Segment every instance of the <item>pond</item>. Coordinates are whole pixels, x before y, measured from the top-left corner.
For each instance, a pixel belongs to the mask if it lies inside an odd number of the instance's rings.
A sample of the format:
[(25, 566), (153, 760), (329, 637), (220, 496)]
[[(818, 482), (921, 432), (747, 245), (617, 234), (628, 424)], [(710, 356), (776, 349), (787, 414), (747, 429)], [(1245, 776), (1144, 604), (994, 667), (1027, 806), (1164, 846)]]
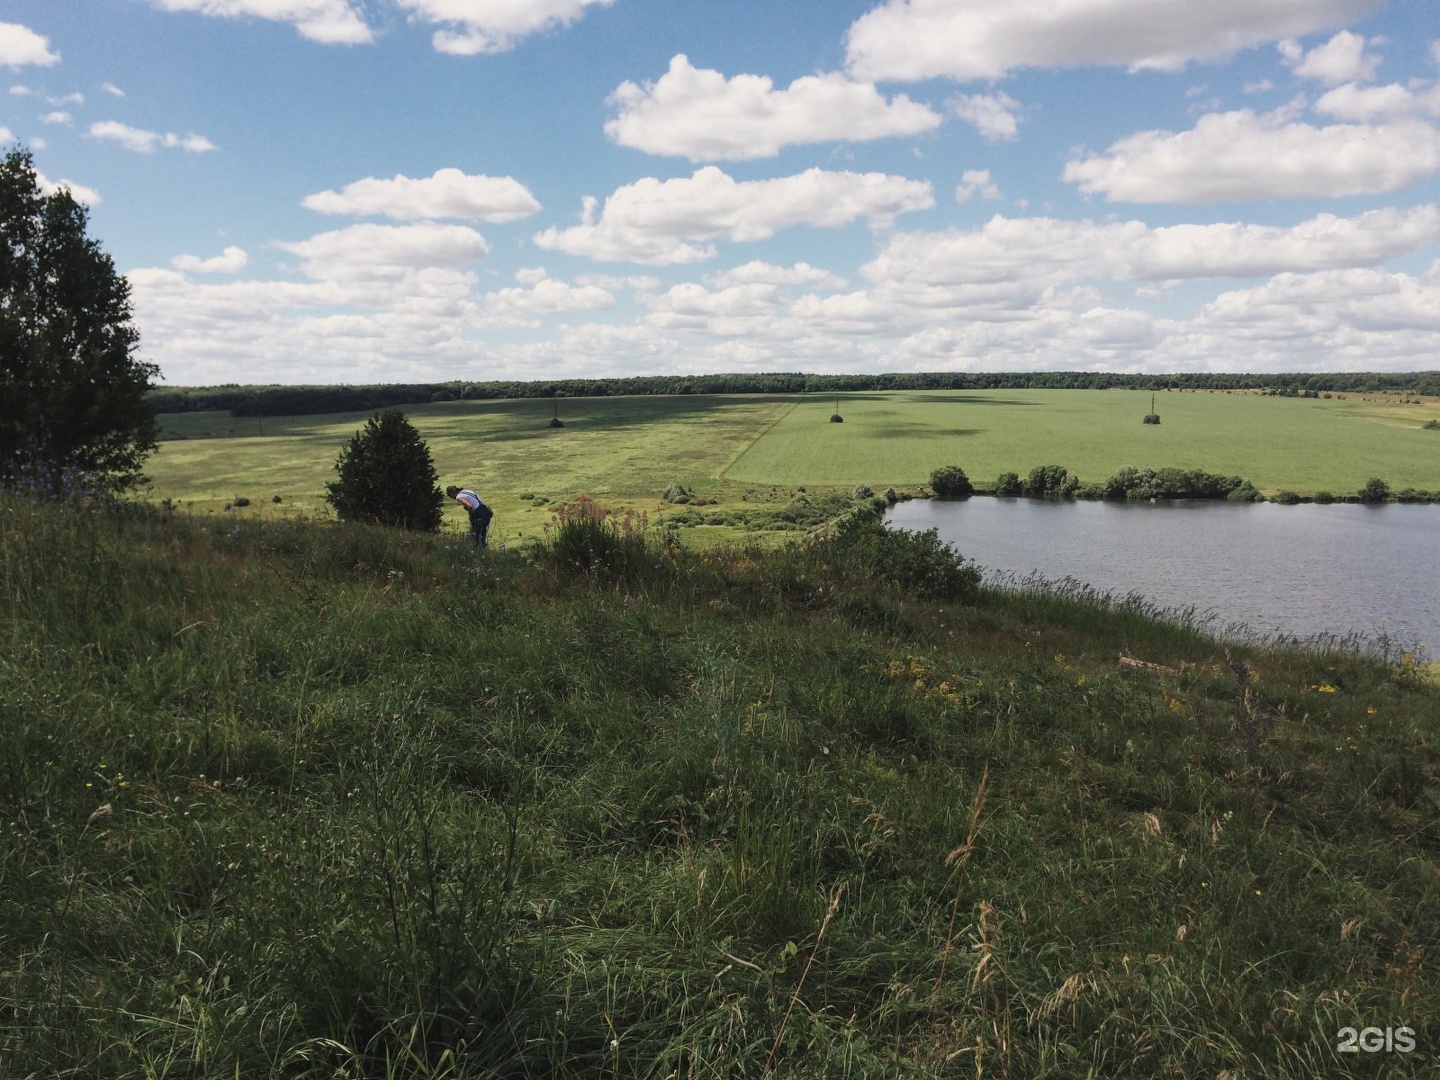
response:
[(985, 569), (987, 580), (1005, 582), (1035, 574), (1050, 580), (1071, 578), (1122, 598), (1136, 592), (1159, 607), (1194, 610), (1211, 618), (1217, 632), (1238, 623), (1259, 634), (1303, 637), (1356, 635), (1373, 642), (1384, 636), (1400, 649), (1420, 647), (1429, 658), (1440, 656), (1440, 505), (1281, 505), (1193, 501), (1128, 503), (979, 497), (958, 501), (916, 500), (895, 505), (886, 517), (890, 526), (919, 530), (936, 528), (941, 538)]

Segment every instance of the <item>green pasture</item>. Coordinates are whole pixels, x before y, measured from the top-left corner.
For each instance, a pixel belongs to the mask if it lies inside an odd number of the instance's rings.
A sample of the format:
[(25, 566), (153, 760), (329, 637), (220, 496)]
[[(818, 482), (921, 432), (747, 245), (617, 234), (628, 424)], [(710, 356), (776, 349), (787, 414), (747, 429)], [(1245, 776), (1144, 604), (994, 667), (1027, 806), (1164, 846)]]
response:
[[(549, 509), (518, 497), (526, 493), (553, 500), (585, 492), (612, 504), (658, 503), (658, 495), (674, 480), (707, 494), (732, 456), (792, 408), (791, 399), (765, 397), (649, 396), (562, 400), (558, 406), (565, 428), (549, 428), (554, 406), (550, 400), (466, 401), (407, 407), (404, 411), (430, 445), (442, 486), (451, 483), (473, 486), (498, 510), (494, 535), (503, 538), (538, 533), (550, 516)], [(253, 511), (324, 514), (324, 485), (334, 478), (335, 456), (370, 414), (356, 413), (236, 419), (222, 412), (162, 415), (163, 443), (148, 467), (154, 500), (170, 498), (192, 512), (218, 511), (238, 496), (251, 499)], [(463, 519), (457, 508), (446, 511), (457, 524)]]
[[(936, 467), (959, 463), (983, 487), (1006, 469), (1024, 474), (1038, 464), (1061, 464), (1088, 480), (1102, 480), (1122, 466), (1186, 468), (1246, 476), (1263, 490), (1353, 492), (1371, 476), (1383, 477), (1393, 488), (1440, 489), (1440, 432), (1422, 429), (1424, 421), (1440, 416), (1440, 402), (1406, 403), (1396, 396), (1295, 399), (1234, 393), (1172, 392), (1158, 395), (1159, 426), (1142, 425), (1151, 397), (1139, 391), (1010, 390), (860, 393), (839, 396), (842, 424), (828, 421), (837, 406), (835, 396), (651, 396), (561, 400), (562, 429), (550, 429), (551, 400), (465, 401), (408, 407), (407, 414), (431, 446), (442, 483), (472, 484), (496, 506), (499, 538), (537, 534), (551, 511), (519, 496), (529, 494), (552, 500), (586, 492), (608, 503), (659, 511), (658, 494), (675, 481), (725, 504), (783, 502), (794, 486), (922, 485)], [(366, 413), (256, 419), (211, 412), (161, 416), (164, 443), (150, 464), (154, 500), (171, 499), (192, 512), (218, 511), (239, 496), (263, 514), (326, 513), (323, 492), (340, 448), (365, 421)]]
[(1152, 402), (1148, 391), (1004, 390), (841, 394), (839, 408), (844, 424), (829, 423), (837, 399), (818, 396), (801, 403), (736, 459), (725, 475), (734, 482), (827, 485), (923, 484), (935, 468), (958, 463), (977, 483), (988, 484), (1003, 470), (1024, 474), (1037, 465), (1059, 463), (1089, 481), (1102, 481), (1121, 466), (1174, 467), (1247, 477), (1261, 490), (1353, 492), (1373, 475), (1385, 478), (1392, 488), (1440, 488), (1440, 432), (1422, 429), (1424, 421), (1440, 416), (1440, 403), (1404, 404), (1396, 397), (1296, 399), (1235, 393), (1173, 392), (1156, 395), (1160, 426), (1141, 423)]

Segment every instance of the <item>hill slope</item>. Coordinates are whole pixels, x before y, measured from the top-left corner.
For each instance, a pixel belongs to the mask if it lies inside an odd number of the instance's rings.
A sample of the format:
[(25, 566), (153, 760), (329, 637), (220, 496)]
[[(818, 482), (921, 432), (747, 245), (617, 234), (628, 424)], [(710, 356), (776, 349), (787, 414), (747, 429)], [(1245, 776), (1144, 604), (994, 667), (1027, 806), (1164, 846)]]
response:
[[(1128, 607), (987, 592), (933, 540), (886, 535), (860, 513), (828, 539), (777, 552), (692, 555), (660, 547), (640, 523), (573, 507), (545, 548), (476, 554), (460, 541), (359, 528), (46, 507), (0, 496), (0, 1073), (16, 1076), (812, 1077), (949, 1076), (1425, 1076), (1439, 1048), (1440, 696), (1411, 667), (1352, 656), (1228, 647)], [(1337, 1054), (1343, 1027), (1412, 1027), (1416, 1050)]]

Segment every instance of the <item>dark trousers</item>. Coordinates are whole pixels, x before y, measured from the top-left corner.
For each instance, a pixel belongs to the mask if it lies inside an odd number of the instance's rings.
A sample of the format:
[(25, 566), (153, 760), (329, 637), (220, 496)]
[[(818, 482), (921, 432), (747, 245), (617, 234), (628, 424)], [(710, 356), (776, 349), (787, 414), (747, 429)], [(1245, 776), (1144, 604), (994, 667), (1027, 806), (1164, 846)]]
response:
[(488, 528), (494, 513), (487, 506), (483, 505), (469, 512), (469, 517), (473, 541), (478, 547), (488, 547), (487, 540)]

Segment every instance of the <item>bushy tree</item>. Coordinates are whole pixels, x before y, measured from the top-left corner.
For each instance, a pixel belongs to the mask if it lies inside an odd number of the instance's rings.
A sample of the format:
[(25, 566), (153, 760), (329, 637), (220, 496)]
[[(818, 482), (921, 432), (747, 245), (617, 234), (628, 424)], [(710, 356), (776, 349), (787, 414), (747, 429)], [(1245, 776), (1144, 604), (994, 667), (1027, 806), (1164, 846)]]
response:
[(933, 471), (930, 477), (930, 486), (937, 496), (945, 498), (963, 498), (973, 494), (973, 485), (964, 471), (959, 466), (946, 466)]
[(44, 194), (29, 152), (17, 147), (0, 159), (0, 482), (30, 481), (55, 491), (78, 475), (92, 489), (119, 491), (140, 483), (143, 458), (156, 447), (156, 422), (146, 395), (158, 368), (137, 359), (138, 332), (132, 323), (128, 281), (116, 271), (113, 262), (86, 233), (87, 211), (64, 187)]
[(341, 451), (336, 462), (337, 480), (327, 484), (327, 499), (342, 519), (396, 526), (422, 531), (437, 531), (440, 525), (444, 497), (428, 446), (401, 411), (391, 409), (372, 416)]
[(1359, 489), (1358, 496), (1362, 503), (1372, 504), (1385, 502), (1390, 497), (1390, 489), (1388, 483), (1379, 477), (1372, 477)]

